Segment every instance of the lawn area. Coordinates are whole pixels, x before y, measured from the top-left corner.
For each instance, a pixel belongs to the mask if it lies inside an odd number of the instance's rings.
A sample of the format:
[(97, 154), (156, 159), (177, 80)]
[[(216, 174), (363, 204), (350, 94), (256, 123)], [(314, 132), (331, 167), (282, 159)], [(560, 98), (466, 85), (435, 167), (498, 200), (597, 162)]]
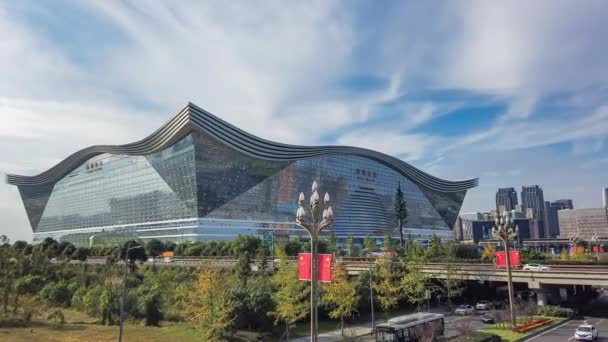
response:
[[(27, 328), (0, 328), (0, 341), (7, 342), (25, 342), (29, 341), (68, 342), (94, 341), (105, 342), (116, 341), (118, 337), (119, 326), (105, 326), (93, 324), (65, 324), (61, 326), (45, 325)], [(160, 327), (147, 327), (137, 324), (124, 325), (123, 337), (125, 341), (133, 342), (156, 341), (160, 342), (173, 341), (183, 342), (200, 341), (201, 339), (191, 325), (184, 323), (167, 323)]]
[(549, 318), (553, 320), (552, 322), (546, 325), (524, 333), (515, 332), (508, 328), (488, 327), (480, 329), (479, 331), (494, 334), (499, 336), (505, 341), (513, 341), (531, 334), (540, 329), (548, 328), (546, 327), (551, 326), (555, 326), (562, 323), (562, 322), (567, 319), (559, 317), (554, 317), (536, 316), (535, 319), (545, 318)]

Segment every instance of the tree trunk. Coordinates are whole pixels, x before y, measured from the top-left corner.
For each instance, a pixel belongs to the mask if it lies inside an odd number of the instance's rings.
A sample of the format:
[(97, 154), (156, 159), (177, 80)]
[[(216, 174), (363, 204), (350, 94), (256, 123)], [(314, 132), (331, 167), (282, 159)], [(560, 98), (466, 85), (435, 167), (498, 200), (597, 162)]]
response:
[(17, 312), (18, 304), (19, 295), (16, 291), (15, 296), (14, 305), (13, 310), (14, 315)]
[(343, 315), (340, 316), (341, 322), (341, 335), (343, 338), (344, 334), (344, 322)]
[(286, 332), (285, 330), (286, 337), (286, 341), (289, 341), (289, 323), (287, 321), (285, 322)]

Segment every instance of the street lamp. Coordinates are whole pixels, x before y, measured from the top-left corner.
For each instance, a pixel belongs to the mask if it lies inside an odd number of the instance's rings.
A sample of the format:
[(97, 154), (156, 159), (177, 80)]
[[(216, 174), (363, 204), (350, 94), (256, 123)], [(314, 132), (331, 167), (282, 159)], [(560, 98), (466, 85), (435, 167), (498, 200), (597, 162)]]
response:
[(305, 196), (303, 192), (299, 194), (298, 207), (295, 221), (297, 225), (305, 229), (308, 233), (310, 238), (311, 252), (311, 342), (317, 342), (317, 294), (317, 241), (321, 230), (331, 225), (333, 217), (333, 212), (331, 207), (329, 194), (325, 193), (323, 201), (325, 208), (320, 212), (321, 208), (317, 182), (315, 180), (312, 185), (312, 192), (309, 203), (309, 212), (305, 208)]
[(515, 315), (513, 307), (513, 290), (510, 259), (509, 248), (509, 241), (515, 238), (517, 234), (513, 229), (513, 219), (507, 219), (506, 214), (501, 216), (500, 214), (495, 217), (495, 225), (493, 229), (493, 235), (499, 238), (504, 243), (505, 249), (506, 262), (507, 274), (508, 288), (511, 324), (514, 328), (516, 324)]
[(134, 246), (129, 248), (126, 250), (125, 259), (125, 264), (123, 284), (123, 290), (121, 299), (120, 314), (120, 320), (119, 337), (118, 342), (122, 342), (123, 329), (124, 317), (124, 305), (126, 293), (126, 285), (128, 269), (129, 256), (129, 252), (132, 250), (142, 248), (142, 247), (143, 246), (139, 245), (138, 246)]

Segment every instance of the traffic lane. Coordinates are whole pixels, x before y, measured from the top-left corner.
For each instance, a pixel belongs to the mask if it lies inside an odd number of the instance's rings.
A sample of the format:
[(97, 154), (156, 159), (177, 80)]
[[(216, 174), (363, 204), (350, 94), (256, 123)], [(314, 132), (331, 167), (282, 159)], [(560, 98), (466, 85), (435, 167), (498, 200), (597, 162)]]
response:
[(599, 337), (596, 341), (608, 342), (608, 319), (593, 317), (587, 317), (586, 320), (573, 320), (549, 330), (544, 333), (531, 338), (525, 341), (538, 342), (546, 342), (575, 341), (574, 336), (574, 332), (578, 326), (584, 323), (585, 321), (589, 324), (595, 325), (599, 333)]
[(445, 326), (445, 335), (449, 337), (452, 336), (458, 336), (464, 333), (476, 331), (484, 327), (491, 326), (481, 322), (481, 315), (486, 312), (482, 311), (478, 311), (471, 315), (458, 315), (451, 313), (446, 315), (444, 320)]

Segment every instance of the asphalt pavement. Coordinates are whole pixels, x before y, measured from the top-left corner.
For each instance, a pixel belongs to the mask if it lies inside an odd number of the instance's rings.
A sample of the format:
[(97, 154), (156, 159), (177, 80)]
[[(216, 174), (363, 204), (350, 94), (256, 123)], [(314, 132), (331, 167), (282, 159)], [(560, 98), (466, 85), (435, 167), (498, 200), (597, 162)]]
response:
[(586, 321), (589, 324), (595, 325), (599, 332), (599, 337), (594, 341), (604, 342), (608, 342), (608, 319), (593, 317), (585, 317), (585, 320), (580, 319), (576, 320), (572, 320), (547, 331), (544, 333), (531, 338), (525, 341), (538, 342), (575, 342), (574, 333), (577, 327)]

